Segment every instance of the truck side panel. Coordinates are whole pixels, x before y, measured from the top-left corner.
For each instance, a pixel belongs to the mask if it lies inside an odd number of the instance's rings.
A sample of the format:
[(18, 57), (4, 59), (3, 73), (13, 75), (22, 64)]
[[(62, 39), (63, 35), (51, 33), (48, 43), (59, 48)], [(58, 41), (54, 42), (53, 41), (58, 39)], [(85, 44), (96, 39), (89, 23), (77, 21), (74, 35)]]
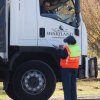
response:
[(12, 0), (11, 3), (11, 8), (10, 6), (11, 11), (10, 18), (10, 35), (11, 33), (10, 38), (10, 45), (25, 46), (36, 46), (37, 44), (37, 27), (36, 12), (36, 0), (30, 0), (32, 1), (26, 0)]

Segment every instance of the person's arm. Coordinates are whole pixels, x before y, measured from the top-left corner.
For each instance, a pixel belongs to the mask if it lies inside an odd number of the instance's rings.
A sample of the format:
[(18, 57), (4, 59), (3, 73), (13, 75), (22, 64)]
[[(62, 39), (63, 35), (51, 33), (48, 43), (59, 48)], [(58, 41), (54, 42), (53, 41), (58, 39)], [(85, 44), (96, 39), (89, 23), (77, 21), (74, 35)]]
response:
[(58, 49), (59, 57), (63, 59), (66, 59), (68, 56), (68, 51), (67, 53), (66, 49)]

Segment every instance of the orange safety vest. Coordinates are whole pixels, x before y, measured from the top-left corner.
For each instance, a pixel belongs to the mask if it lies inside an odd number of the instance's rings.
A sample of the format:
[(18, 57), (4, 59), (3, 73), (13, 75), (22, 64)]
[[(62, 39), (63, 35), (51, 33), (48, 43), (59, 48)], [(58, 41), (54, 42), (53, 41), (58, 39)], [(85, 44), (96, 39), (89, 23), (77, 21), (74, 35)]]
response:
[(79, 68), (79, 62), (80, 56), (74, 57), (70, 57), (71, 54), (70, 49), (70, 48), (66, 46), (67, 47), (65, 47), (68, 53), (68, 57), (65, 59), (60, 59), (60, 66), (63, 68)]

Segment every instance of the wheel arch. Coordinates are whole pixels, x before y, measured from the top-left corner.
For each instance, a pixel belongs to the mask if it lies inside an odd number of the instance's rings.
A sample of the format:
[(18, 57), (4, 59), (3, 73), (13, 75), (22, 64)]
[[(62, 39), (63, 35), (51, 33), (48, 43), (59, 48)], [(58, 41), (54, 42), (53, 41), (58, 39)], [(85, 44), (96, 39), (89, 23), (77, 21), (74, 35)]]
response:
[(52, 53), (38, 52), (18, 52), (14, 55), (13, 56), (11, 59), (10, 64), (10, 71), (14, 72), (20, 64), (21, 64), (27, 61), (34, 60), (38, 60), (42, 61), (46, 63), (51, 67), (54, 72), (56, 76), (57, 81), (59, 81), (60, 77), (60, 70), (59, 63), (59, 59), (57, 59), (57, 56), (52, 54)]

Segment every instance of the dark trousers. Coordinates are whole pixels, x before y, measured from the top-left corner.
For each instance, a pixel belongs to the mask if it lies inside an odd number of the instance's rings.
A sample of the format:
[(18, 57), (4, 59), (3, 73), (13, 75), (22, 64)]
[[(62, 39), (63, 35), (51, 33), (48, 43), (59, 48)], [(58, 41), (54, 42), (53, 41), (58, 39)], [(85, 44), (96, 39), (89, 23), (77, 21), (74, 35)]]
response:
[(77, 100), (77, 96), (76, 83), (77, 69), (75, 69), (63, 68), (61, 72), (62, 72), (62, 82), (64, 93), (64, 97), (65, 99), (63, 100)]

